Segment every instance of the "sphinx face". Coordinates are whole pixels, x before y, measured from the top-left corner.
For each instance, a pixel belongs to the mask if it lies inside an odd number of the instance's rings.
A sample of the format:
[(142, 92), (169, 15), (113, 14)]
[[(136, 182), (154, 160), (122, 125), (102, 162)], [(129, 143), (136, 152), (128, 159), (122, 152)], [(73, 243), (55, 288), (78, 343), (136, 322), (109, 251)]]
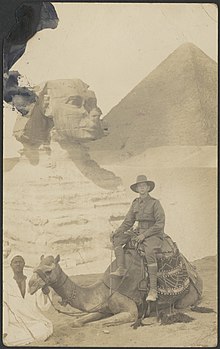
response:
[(85, 142), (98, 139), (105, 135), (100, 117), (102, 113), (100, 109), (97, 105), (97, 100), (94, 92), (87, 89), (89, 86), (80, 80), (74, 79), (72, 80), (62, 80), (48, 81), (45, 86), (39, 97), (39, 102), (45, 116), (53, 119), (55, 135), (62, 141), (70, 142), (76, 140)]

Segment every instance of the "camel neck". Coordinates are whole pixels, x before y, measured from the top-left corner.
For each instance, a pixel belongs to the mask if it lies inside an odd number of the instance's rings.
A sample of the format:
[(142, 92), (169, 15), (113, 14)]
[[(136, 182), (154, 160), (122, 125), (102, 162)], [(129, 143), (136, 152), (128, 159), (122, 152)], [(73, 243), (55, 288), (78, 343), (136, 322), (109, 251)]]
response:
[(54, 290), (62, 299), (63, 305), (69, 304), (73, 307), (80, 310), (84, 311), (88, 311), (99, 304), (100, 300), (97, 291), (97, 286), (96, 284), (86, 287), (78, 285), (73, 281), (64, 273), (61, 268), (60, 271), (59, 278), (56, 283), (51, 286)]
[(67, 304), (69, 304), (74, 307), (80, 310), (85, 310), (83, 305), (79, 300), (80, 290), (80, 286), (79, 286), (72, 281), (65, 273), (62, 269), (60, 269), (59, 280), (58, 278), (57, 282), (52, 285), (51, 286), (58, 295), (62, 298), (62, 302), (64, 306)]

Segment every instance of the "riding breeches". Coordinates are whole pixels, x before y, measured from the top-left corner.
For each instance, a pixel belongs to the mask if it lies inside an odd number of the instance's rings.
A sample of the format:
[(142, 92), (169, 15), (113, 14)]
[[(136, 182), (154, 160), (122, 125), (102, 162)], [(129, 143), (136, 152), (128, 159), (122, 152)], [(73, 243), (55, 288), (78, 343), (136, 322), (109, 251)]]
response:
[[(151, 237), (144, 238), (146, 239), (141, 243), (141, 245), (144, 250), (146, 259), (148, 265), (152, 264), (157, 263), (156, 255), (155, 250), (162, 247), (163, 240), (159, 237), (155, 236), (151, 236)], [(113, 243), (114, 249), (125, 244), (129, 241), (131, 236), (128, 234), (122, 233), (118, 233), (120, 234), (116, 234), (113, 239)]]
[(140, 244), (143, 246), (147, 263), (149, 265), (156, 263), (157, 263), (156, 252), (155, 254), (155, 249), (161, 248), (163, 240), (161, 238), (154, 236), (152, 236), (147, 238)]

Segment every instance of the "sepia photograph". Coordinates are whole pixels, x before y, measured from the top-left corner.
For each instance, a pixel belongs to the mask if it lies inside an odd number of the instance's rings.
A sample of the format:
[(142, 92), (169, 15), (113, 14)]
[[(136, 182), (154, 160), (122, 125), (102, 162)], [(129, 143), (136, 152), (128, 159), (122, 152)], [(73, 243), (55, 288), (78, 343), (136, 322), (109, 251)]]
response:
[(216, 347), (218, 343), (217, 322), (217, 256), (218, 250), (217, 211), (218, 25), (218, 6), (214, 3), (137, 3), (21, 1), (16, 6), (13, 0), (1, 13), (2, 23), (8, 26), (3, 41), (3, 101), (3, 149), (2, 306), (2, 346), (10, 347)]

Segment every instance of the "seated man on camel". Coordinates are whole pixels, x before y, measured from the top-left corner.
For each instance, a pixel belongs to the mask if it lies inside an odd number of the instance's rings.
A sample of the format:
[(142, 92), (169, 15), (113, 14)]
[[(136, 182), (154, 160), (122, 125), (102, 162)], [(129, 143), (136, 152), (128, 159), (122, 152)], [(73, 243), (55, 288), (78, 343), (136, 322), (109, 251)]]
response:
[(111, 234), (111, 238), (114, 248), (116, 259), (118, 269), (116, 271), (111, 273), (112, 276), (119, 277), (125, 276), (127, 272), (125, 265), (125, 260), (123, 246), (125, 244), (129, 241), (130, 235), (126, 233), (134, 224), (137, 220), (138, 224), (136, 241), (141, 244), (144, 250), (147, 263), (150, 283), (150, 289), (146, 301), (156, 301), (157, 297), (157, 262), (155, 249), (160, 249), (162, 246), (164, 235), (165, 216), (164, 211), (159, 201), (148, 194), (155, 188), (155, 183), (151, 181), (148, 181), (146, 175), (138, 175), (136, 182), (129, 187), (135, 192), (139, 193), (139, 197), (134, 200), (123, 222), (117, 230)]

